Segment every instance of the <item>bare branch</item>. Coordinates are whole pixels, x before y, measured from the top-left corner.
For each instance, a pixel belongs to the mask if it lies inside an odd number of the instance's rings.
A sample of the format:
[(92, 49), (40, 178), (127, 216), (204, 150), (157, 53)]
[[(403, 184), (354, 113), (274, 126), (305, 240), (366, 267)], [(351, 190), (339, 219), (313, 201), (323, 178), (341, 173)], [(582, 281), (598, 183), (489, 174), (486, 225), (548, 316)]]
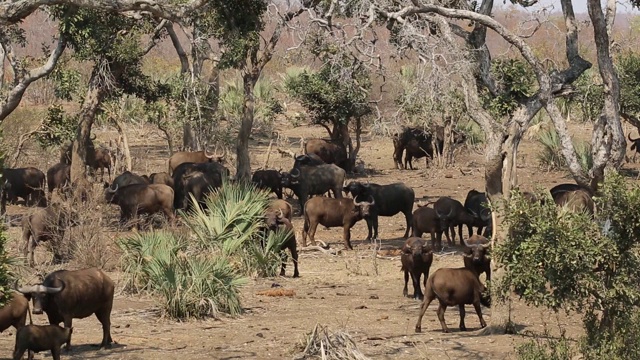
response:
[(165, 25), (169, 36), (174, 47), (180, 60), (181, 66), (181, 73), (185, 73), (189, 72), (189, 60), (187, 55), (173, 27), (173, 23), (170, 22)]
[(169, 22), (168, 20), (164, 19), (155, 27), (155, 28), (153, 33), (147, 45), (143, 50), (142, 52), (142, 56), (143, 56), (149, 53), (157, 43), (160, 38), (161, 33), (162, 31), (166, 26)]

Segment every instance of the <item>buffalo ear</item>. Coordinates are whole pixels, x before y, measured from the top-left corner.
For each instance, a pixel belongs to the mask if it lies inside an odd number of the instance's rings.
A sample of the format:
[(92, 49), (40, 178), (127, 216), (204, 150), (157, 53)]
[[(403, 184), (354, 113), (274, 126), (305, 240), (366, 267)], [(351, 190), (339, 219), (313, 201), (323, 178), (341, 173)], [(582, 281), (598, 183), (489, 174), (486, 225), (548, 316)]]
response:
[(402, 252), (406, 254), (412, 254), (412, 250), (411, 247), (410, 247), (405, 244), (402, 248)]
[(426, 255), (433, 253), (433, 248), (432, 250), (431, 246), (425, 245), (422, 248), (422, 253)]

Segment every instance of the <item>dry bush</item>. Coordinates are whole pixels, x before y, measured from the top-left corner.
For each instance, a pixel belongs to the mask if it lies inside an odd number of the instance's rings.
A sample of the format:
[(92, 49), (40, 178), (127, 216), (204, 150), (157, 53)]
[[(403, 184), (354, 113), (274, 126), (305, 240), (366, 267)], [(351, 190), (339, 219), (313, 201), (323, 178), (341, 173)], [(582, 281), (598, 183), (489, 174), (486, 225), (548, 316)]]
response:
[(349, 274), (364, 276), (375, 276), (379, 275), (379, 266), (377, 261), (378, 257), (378, 252), (381, 248), (381, 244), (379, 240), (374, 240), (363, 249), (355, 247), (354, 251), (348, 252), (343, 257), (345, 268)]
[(302, 352), (294, 357), (294, 359), (301, 359), (318, 358), (330, 360), (365, 360), (369, 358), (359, 351), (356, 344), (348, 333), (342, 331), (330, 332), (328, 328), (317, 323), (313, 330), (301, 343)]
[(292, 297), (296, 294), (294, 290), (290, 289), (283, 289), (277, 288), (279, 289), (269, 289), (257, 292), (256, 295), (261, 295), (275, 297), (280, 297), (285, 296)]

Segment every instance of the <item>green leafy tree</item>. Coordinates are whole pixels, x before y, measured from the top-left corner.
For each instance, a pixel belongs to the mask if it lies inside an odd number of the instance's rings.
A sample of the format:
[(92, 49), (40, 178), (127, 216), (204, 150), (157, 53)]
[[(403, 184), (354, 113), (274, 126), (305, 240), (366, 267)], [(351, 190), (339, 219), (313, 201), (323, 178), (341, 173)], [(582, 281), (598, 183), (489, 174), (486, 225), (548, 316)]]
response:
[(491, 72), (495, 78), (496, 84), (503, 90), (495, 96), (488, 91), (484, 92), (484, 105), (497, 119), (506, 116), (512, 116), (517, 107), (536, 91), (533, 70), (524, 61), (517, 59), (495, 59), (491, 65)]

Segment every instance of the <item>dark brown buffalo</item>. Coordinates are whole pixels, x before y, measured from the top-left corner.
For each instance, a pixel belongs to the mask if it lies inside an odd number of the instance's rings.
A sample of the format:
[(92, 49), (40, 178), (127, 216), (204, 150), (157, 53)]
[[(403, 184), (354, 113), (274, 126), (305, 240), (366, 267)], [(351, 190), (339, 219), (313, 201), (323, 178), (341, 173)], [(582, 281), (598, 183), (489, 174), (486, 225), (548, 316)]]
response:
[(278, 199), (282, 199), (282, 175), (280, 171), (276, 170), (258, 170), (254, 172), (251, 180), (258, 188), (268, 190), (275, 193)]
[(268, 229), (275, 232), (279, 229), (288, 232), (287, 240), (283, 243), (279, 250), (282, 252), (282, 262), (280, 276), (285, 276), (286, 266), (286, 256), (283, 249), (288, 249), (293, 260), (294, 266), (294, 271), (293, 278), (299, 277), (298, 264), (298, 258), (297, 245), (295, 235), (295, 231), (292, 224), (289, 219), (288, 220), (281, 209), (276, 212), (272, 211), (267, 211), (265, 215), (265, 222)]
[(309, 139), (305, 145), (305, 154), (310, 155), (315, 155), (327, 164), (334, 164), (347, 171), (351, 170), (347, 152), (345, 147), (340, 142), (322, 139)]
[(281, 199), (275, 199), (270, 201), (269, 206), (268, 204), (267, 212), (271, 212), (278, 213), (281, 211), (283, 216), (291, 222), (293, 210), (291, 205), (286, 201)]
[(322, 165), (326, 163), (319, 157), (315, 154), (303, 154), (305, 155), (300, 155), (295, 157), (293, 168), (299, 168), (302, 166), (313, 166)]
[(174, 186), (174, 182), (172, 177), (166, 172), (162, 172), (158, 173), (152, 173), (149, 177), (149, 183), (152, 184), (163, 184), (169, 186), (173, 188)]
[(67, 164), (62, 163), (58, 163), (47, 170), (47, 176), (48, 192), (51, 193), (56, 189), (63, 191), (68, 190), (70, 186), (71, 182), (71, 178), (70, 173), (71, 166)]
[[(39, 243), (49, 241), (55, 242), (57, 240), (62, 238), (69, 222), (69, 218), (67, 210), (60, 204), (54, 203), (45, 208), (36, 209), (32, 214), (23, 216), (22, 223), (23, 254), (28, 260), (30, 266), (34, 266), (34, 252), (35, 248)], [(53, 245), (54, 257), (54, 263), (59, 263), (63, 260), (58, 248)]]
[(205, 150), (194, 152), (176, 152), (169, 158), (168, 163), (168, 173), (173, 174), (174, 170), (180, 165), (184, 163), (199, 163), (214, 162), (223, 163), (225, 160), (225, 154), (219, 155), (215, 153), (210, 155), (206, 152), (206, 148)]
[(637, 154), (640, 152), (640, 137), (636, 138), (637, 139), (632, 139), (630, 133), (628, 135), (628, 139), (632, 144), (630, 148), (631, 151), (634, 151), (633, 160), (631, 161), (635, 162)]
[(16, 332), (16, 339), (13, 356), (13, 360), (20, 360), (28, 349), (29, 351), (29, 359), (32, 359), (32, 352), (50, 351), (54, 360), (60, 360), (60, 349), (62, 345), (70, 340), (74, 328), (63, 328), (57, 325), (27, 325)]
[(134, 184), (121, 187), (110, 188), (105, 189), (105, 200), (110, 203), (119, 205), (121, 210), (121, 215), (120, 219), (121, 223), (125, 223), (130, 220), (136, 220), (139, 214), (153, 214), (159, 212), (163, 212), (169, 221), (173, 223), (175, 216), (173, 211), (174, 191), (171, 187), (163, 184)]
[(450, 332), (445, 322), (444, 315), (447, 307), (458, 305), (460, 316), (460, 330), (465, 332), (466, 328), (464, 321), (465, 313), (464, 305), (469, 303), (473, 305), (479, 318), (482, 329), (487, 326), (482, 316), (480, 304), (490, 307), (489, 299), (483, 296), (485, 288), (474, 272), (466, 268), (440, 268), (433, 273), (427, 280), (424, 300), (421, 306), (420, 312), (415, 329), (416, 332), (421, 332), (421, 325), (422, 319), (426, 311), (430, 304), (434, 299), (438, 299), (439, 305), (437, 314), (444, 333)]
[(443, 230), (440, 225), (440, 222), (434, 209), (427, 206), (422, 206), (418, 205), (418, 209), (413, 212), (412, 219), (412, 237), (421, 237), (425, 233), (429, 233), (431, 236), (431, 247), (438, 250), (442, 248), (442, 242), (441, 242)]
[(333, 227), (343, 227), (343, 240), (346, 249), (353, 249), (350, 240), (350, 230), (356, 222), (361, 220), (369, 215), (370, 207), (375, 204), (373, 199), (369, 198), (370, 201), (357, 201), (356, 199), (342, 198), (337, 199), (324, 197), (314, 197), (305, 203), (304, 212), (303, 247), (307, 244), (306, 239), (308, 235), (313, 245), (317, 244), (314, 238), (318, 223), (328, 228)]
[(192, 203), (189, 199), (192, 194), (201, 207), (204, 207), (206, 196), (213, 190), (222, 186), (223, 179), (230, 177), (230, 171), (220, 163), (216, 162), (208, 163), (184, 163), (175, 168), (172, 176), (174, 181), (174, 188), (175, 192), (174, 201), (174, 207), (176, 210), (181, 209), (189, 209)]
[[(460, 237), (460, 244), (463, 245), (462, 225), (480, 226), (480, 225), (475, 217), (468, 212), (460, 202), (449, 197), (440, 197), (434, 204), (434, 209), (440, 221), (440, 227), (443, 229), (449, 245), (455, 242), (455, 226), (458, 226), (458, 233)], [(451, 239), (449, 236), (449, 232), (451, 232)]]
[[(397, 169), (413, 169), (412, 162), (413, 158), (419, 159), (425, 156), (425, 166), (429, 167), (429, 161), (434, 157), (433, 140), (433, 130), (425, 130), (417, 128), (405, 127), (400, 133), (394, 134), (393, 138), (394, 150), (393, 158)], [(444, 144), (444, 126), (436, 125), (435, 129), (436, 139), (435, 144), (438, 155), (442, 155)], [(467, 140), (464, 134), (453, 129), (453, 140), (455, 145), (464, 143)], [(404, 167), (401, 162), (402, 158), (402, 154), (405, 150)]]
[(12, 292), (10, 298), (7, 302), (4, 307), (0, 308), (0, 333), (12, 326), (17, 330), (25, 326), (26, 319), (29, 306), (29, 301), (23, 294), (16, 292)]
[(370, 215), (366, 219), (368, 230), (368, 236), (365, 240), (378, 239), (378, 216), (393, 216), (401, 212), (405, 216), (406, 224), (406, 230), (403, 237), (409, 237), (412, 221), (412, 213), (415, 196), (414, 190), (403, 183), (396, 183), (385, 185), (371, 184), (365, 184), (358, 182), (351, 182), (342, 189), (346, 194), (351, 193), (354, 198), (366, 199), (372, 197), (376, 204), (370, 208)]
[(485, 273), (487, 282), (491, 280), (491, 273), (490, 258), (486, 255), (491, 246), (490, 241), (484, 236), (474, 234), (468, 239), (464, 241), (465, 247), (463, 257), (465, 267), (473, 271), (479, 276), (480, 274)]
[(302, 166), (298, 168), (293, 168), (290, 173), (282, 173), (282, 185), (293, 190), (294, 194), (298, 197), (301, 211), (301, 214), (305, 204), (310, 195), (321, 195), (326, 193), (330, 190), (333, 191), (335, 198), (342, 198), (342, 190), (346, 174), (345, 170), (334, 164), (327, 164), (315, 166)]
[(465, 200), (464, 207), (474, 218), (474, 224), (467, 224), (469, 235), (470, 238), (473, 233), (473, 228), (474, 226), (478, 228), (477, 233), (478, 235), (483, 234), (482, 230), (486, 227), (484, 235), (487, 236), (492, 227), (492, 215), (491, 210), (488, 204), (488, 200), (484, 192), (479, 192), (474, 189), (469, 191)]
[(587, 191), (580, 189), (580, 190), (557, 192), (553, 198), (555, 203), (560, 207), (565, 208), (573, 212), (586, 212), (593, 215), (595, 211), (595, 204), (591, 196)]
[(31, 167), (25, 168), (6, 168), (2, 169), (2, 185), (0, 189), (1, 194), (0, 213), (4, 214), (6, 210), (6, 203), (16, 203), (19, 197), (24, 199), (26, 205), (30, 206), (34, 205), (42, 207), (46, 207), (45, 184), (45, 174), (37, 168)]
[[(93, 142), (95, 139), (95, 135), (89, 141), (86, 147), (86, 164), (92, 174), (99, 169), (101, 170), (101, 181), (104, 181), (104, 169), (107, 168), (109, 179), (111, 179), (111, 175), (110, 171), (112, 166), (112, 157), (111, 152), (107, 149), (102, 147), (96, 148)], [(60, 160), (60, 163), (71, 165), (73, 142), (67, 142), (62, 148), (62, 152)]]
[(401, 259), (402, 268), (401, 269), (404, 273), (404, 283), (403, 296), (408, 297), (408, 280), (410, 275), (412, 280), (414, 291), (413, 299), (423, 299), (423, 295), (420, 284), (420, 280), (423, 274), (424, 276), (424, 285), (426, 288), (426, 282), (429, 275), (429, 271), (433, 261), (433, 249), (427, 245), (425, 241), (418, 237), (411, 237), (403, 244)]
[[(102, 325), (103, 337), (100, 347), (109, 347), (112, 342), (110, 331), (110, 317), (113, 303), (114, 291), (114, 282), (102, 271), (96, 268), (89, 268), (74, 271), (60, 270), (53, 272), (46, 276), (42, 284), (18, 288), (16, 283), (16, 290), (31, 298), (33, 302), (33, 314), (39, 314), (46, 313), (50, 324), (57, 325), (63, 322), (65, 328), (72, 328), (72, 319), (83, 319), (94, 314)], [(71, 348), (70, 337), (67, 341), (67, 351)]]

